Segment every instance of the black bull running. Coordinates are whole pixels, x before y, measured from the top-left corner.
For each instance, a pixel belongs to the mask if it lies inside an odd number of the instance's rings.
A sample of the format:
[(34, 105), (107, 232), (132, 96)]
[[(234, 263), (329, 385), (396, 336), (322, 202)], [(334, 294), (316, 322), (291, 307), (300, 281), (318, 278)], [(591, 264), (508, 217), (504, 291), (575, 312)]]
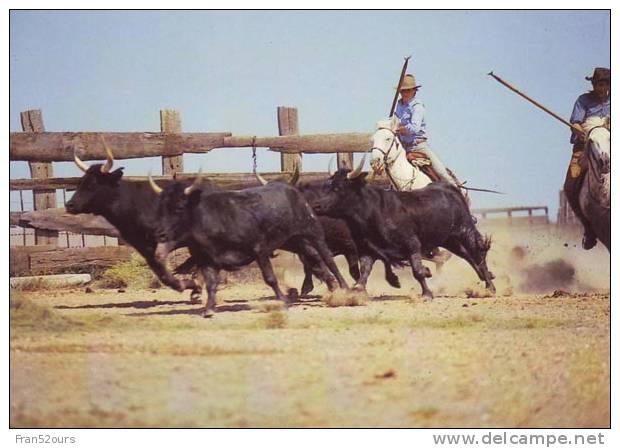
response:
[(178, 291), (192, 289), (191, 300), (198, 301), (201, 294), (201, 287), (192, 280), (175, 278), (167, 269), (166, 264), (155, 258), (155, 250), (157, 246), (156, 232), (157, 224), (157, 196), (146, 182), (136, 182), (123, 180), (122, 168), (111, 171), (113, 160), (112, 152), (107, 147), (108, 159), (105, 164), (95, 164), (89, 167), (75, 156), (75, 162), (85, 174), (81, 179), (77, 189), (72, 198), (66, 204), (66, 210), (71, 214), (91, 213), (105, 217), (110, 223), (116, 227), (123, 239), (140, 253), (145, 259), (148, 265), (164, 284)]
[(197, 188), (189, 190), (178, 184), (173, 184), (161, 190), (158, 213), (159, 230), (157, 234), (159, 242), (156, 252), (156, 258), (163, 262), (172, 249), (184, 246), (188, 248), (206, 283), (208, 297), (204, 316), (211, 316), (215, 309), (215, 295), (219, 270), (235, 270), (256, 260), (266, 283), (274, 290), (277, 298), (285, 302), (288, 300), (279, 287), (270, 260), (274, 250), (283, 249), (298, 253), (319, 269), (318, 275), (333, 289), (328, 272), (319, 272), (324, 264), (336, 278), (341, 288), (348, 288), (335, 264), (332, 255), (326, 243), (323, 228), (304, 197), (296, 188), (284, 182), (272, 182), (267, 185), (238, 191), (227, 190), (204, 192)]
[[(467, 261), (485, 283), (488, 290), (494, 293), (493, 274), (487, 269), (486, 256), (490, 246), (490, 239), (481, 235), (476, 227), (464, 198), (457, 189), (445, 183), (434, 183), (422, 189), (409, 192), (391, 191), (367, 184), (365, 180), (367, 173), (361, 173), (361, 165), (354, 171), (340, 170), (321, 186), (315, 187), (319, 189), (311, 203), (317, 214), (344, 219), (349, 227), (362, 259), (378, 259), (395, 264), (410, 263), (414, 278), (421, 284), (423, 297), (429, 301), (433, 296), (426, 283), (426, 278), (431, 276), (430, 270), (422, 265), (422, 254), (441, 246)], [(370, 269), (362, 269), (362, 276), (368, 275)]]

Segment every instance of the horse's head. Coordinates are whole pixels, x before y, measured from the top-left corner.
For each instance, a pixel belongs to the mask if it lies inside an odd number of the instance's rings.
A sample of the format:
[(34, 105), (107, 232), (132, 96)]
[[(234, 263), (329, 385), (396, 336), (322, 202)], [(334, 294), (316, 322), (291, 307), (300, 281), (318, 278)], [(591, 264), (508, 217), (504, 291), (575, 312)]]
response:
[(606, 174), (610, 173), (611, 164), (610, 159), (610, 117), (599, 117), (593, 116), (587, 118), (582, 126), (587, 136), (588, 158), (595, 171), (600, 174)]
[(398, 145), (400, 145), (396, 132), (397, 132), (399, 121), (395, 115), (390, 118), (382, 120), (377, 123), (377, 129), (371, 138), (372, 150), (370, 163), (375, 174), (381, 174), (385, 168), (385, 164), (394, 160), (397, 153)]

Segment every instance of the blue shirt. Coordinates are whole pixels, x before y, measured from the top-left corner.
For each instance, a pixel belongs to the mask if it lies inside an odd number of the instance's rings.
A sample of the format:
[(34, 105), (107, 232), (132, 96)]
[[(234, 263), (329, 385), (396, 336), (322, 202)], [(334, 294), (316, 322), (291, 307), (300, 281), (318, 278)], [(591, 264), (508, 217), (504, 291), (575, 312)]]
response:
[(414, 143), (416, 139), (424, 138), (428, 138), (428, 135), (426, 131), (425, 114), (425, 108), (423, 103), (414, 97), (409, 103), (403, 104), (401, 99), (397, 103), (395, 114), (400, 120), (400, 124), (407, 127), (409, 134), (405, 135), (400, 135), (401, 142), (407, 147), (411, 147)]
[[(588, 117), (595, 116), (601, 117), (610, 116), (610, 96), (602, 103), (597, 101), (593, 93), (589, 92), (579, 96), (575, 103), (572, 114), (570, 118), (570, 123), (583, 123)], [(575, 143), (576, 139), (575, 132), (571, 136), (571, 143)]]

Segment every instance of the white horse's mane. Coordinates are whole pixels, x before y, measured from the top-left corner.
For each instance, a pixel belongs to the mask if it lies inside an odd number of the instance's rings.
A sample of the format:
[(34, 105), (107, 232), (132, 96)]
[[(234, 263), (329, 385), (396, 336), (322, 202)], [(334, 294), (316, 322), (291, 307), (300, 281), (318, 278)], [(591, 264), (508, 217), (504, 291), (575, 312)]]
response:
[(396, 130), (396, 124), (398, 119), (394, 116), (393, 117), (380, 120), (376, 123), (376, 129), (386, 128), (389, 129)]
[(604, 127), (610, 129), (610, 116), (603, 117), (595, 116), (590, 116), (581, 125), (587, 135), (594, 127)]

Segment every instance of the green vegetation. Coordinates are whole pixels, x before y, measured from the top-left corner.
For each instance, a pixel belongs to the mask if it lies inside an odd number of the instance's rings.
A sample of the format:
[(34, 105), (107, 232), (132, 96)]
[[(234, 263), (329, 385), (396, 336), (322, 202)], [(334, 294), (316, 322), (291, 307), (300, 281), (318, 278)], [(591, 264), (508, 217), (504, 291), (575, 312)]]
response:
[(133, 254), (130, 260), (115, 265), (105, 270), (96, 282), (96, 287), (113, 289), (130, 287), (133, 289), (151, 289), (160, 287), (159, 282), (154, 277), (152, 272), (142, 257), (137, 254)]

